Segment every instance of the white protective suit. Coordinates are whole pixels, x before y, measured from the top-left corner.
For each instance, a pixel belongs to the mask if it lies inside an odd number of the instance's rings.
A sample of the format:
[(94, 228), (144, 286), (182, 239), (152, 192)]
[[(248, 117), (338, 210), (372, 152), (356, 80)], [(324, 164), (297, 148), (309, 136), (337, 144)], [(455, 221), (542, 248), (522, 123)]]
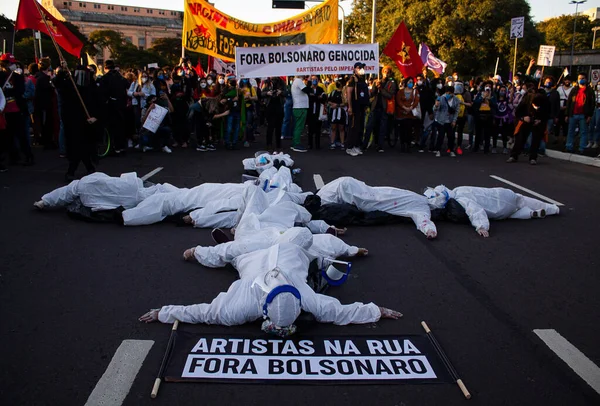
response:
[(282, 167), (278, 170), (274, 168), (266, 170), (260, 175), (257, 187), (250, 181), (245, 183), (247, 186), (243, 193), (230, 198), (220, 199), (212, 201), (205, 206), (190, 213), (193, 225), (197, 228), (231, 228), (237, 225), (245, 208), (245, 203), (250, 199), (257, 188), (262, 189), (267, 195), (270, 205), (274, 205), (283, 201), (290, 201), (300, 204), (304, 203), (306, 196), (310, 195), (310, 192), (303, 193), (300, 187), (293, 183), (289, 168)]
[(489, 219), (497, 220), (508, 219), (531, 219), (534, 212), (544, 210), (546, 215), (558, 215), (560, 211), (558, 206), (519, 194), (505, 188), (490, 188), (463, 186), (451, 190), (441, 184), (433, 189), (429, 187), (424, 193), (432, 208), (444, 208), (448, 199), (453, 198), (464, 208), (469, 219), (476, 231), (482, 230), (489, 231)]
[(265, 170), (273, 167), (274, 160), (278, 159), (288, 167), (292, 167), (294, 164), (294, 162), (289, 155), (281, 152), (277, 154), (271, 154), (267, 153), (261, 154), (257, 157), (244, 159), (242, 162), (244, 170), (256, 170), (260, 174)]
[[(126, 210), (122, 213), (125, 226), (129, 226), (148, 225), (160, 222), (168, 216), (186, 212), (196, 209), (206, 207), (209, 203), (217, 201), (226, 202), (230, 199), (242, 196), (246, 188), (252, 186), (248, 184), (239, 184), (227, 183), (223, 184), (215, 183), (206, 183), (190, 189), (186, 188), (178, 189), (170, 193), (154, 194), (143, 201), (133, 208)], [(214, 222), (208, 215), (204, 221), (207, 224), (217, 223), (222, 220), (220, 216), (215, 214)]]
[(322, 204), (339, 204), (343, 203), (355, 205), (358, 209), (366, 212), (381, 211), (398, 216), (411, 218), (419, 231), (425, 234), (432, 232), (437, 235), (436, 225), (431, 221), (431, 211), (426, 198), (411, 191), (390, 187), (373, 187), (351, 177), (341, 177), (323, 186), (316, 194), (320, 196)]
[(131, 209), (150, 196), (159, 193), (164, 193), (173, 191), (178, 189), (170, 184), (156, 185), (145, 188), (142, 181), (135, 172), (125, 173), (118, 177), (111, 177), (103, 173), (97, 172), (73, 181), (68, 185), (64, 186), (42, 196), (42, 200), (47, 207), (60, 207), (71, 204), (78, 196), (84, 206), (89, 207), (94, 211), (114, 209), (121, 206), (127, 209)]
[[(306, 283), (311, 259), (303, 248), (295, 244), (283, 243), (261, 250), (238, 256), (233, 262), (233, 266), (238, 270), (240, 278), (231, 285), (227, 292), (220, 293), (210, 304), (199, 304), (187, 306), (162, 306), (157, 319), (164, 323), (172, 323), (176, 320), (186, 323), (200, 323), (226, 325), (226, 326), (239, 325), (262, 318), (262, 308), (266, 298), (272, 287), (265, 285), (267, 275), (274, 269), (278, 268), (288, 284), (294, 286), (301, 294), (301, 309), (312, 314), (318, 322), (329, 322), (339, 325), (369, 323), (379, 321), (381, 314), (378, 306), (372, 303), (364, 304), (359, 302), (347, 305), (343, 305), (335, 298), (315, 293)], [(312, 244), (309, 240), (305, 244)]]
[(330, 264), (329, 259), (335, 259), (339, 257), (346, 257), (355, 256), (359, 251), (358, 247), (348, 245), (342, 240), (332, 234), (318, 234), (312, 235), (307, 228), (295, 227), (289, 229), (282, 233), (273, 228), (262, 229), (255, 233), (254, 238), (237, 239), (229, 242), (207, 247), (197, 246), (194, 251), (195, 259), (202, 265), (206, 267), (217, 268), (225, 266), (239, 256), (285, 242), (303, 246), (303, 239), (312, 238), (312, 243), (306, 250), (309, 257), (318, 259), (320, 269), (324, 268)]

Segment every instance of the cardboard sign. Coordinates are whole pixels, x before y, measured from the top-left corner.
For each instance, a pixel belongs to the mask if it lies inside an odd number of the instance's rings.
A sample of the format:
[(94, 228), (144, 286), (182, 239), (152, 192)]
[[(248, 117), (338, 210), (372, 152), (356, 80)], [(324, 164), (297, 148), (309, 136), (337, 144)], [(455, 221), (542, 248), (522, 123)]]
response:
[(142, 127), (153, 133), (156, 133), (162, 122), (168, 112), (166, 108), (162, 107), (157, 104), (154, 104), (154, 108), (150, 111)]
[(598, 83), (600, 80), (600, 69), (593, 69), (591, 72), (591, 82), (594, 83)]
[(511, 19), (510, 39), (512, 39), (523, 38), (524, 34), (524, 17), (517, 17)]
[(427, 336), (414, 335), (398, 336), (300, 337), (285, 339), (268, 336), (255, 338), (219, 335), (198, 335), (179, 329), (165, 376), (165, 381), (198, 381), (258, 383), (267, 381), (271, 383), (285, 383), (298, 382), (323, 384), (386, 383), (452, 383), (450, 375)]
[(537, 62), (538, 67), (539, 66), (552, 66), (553, 59), (555, 51), (555, 46), (553, 46), (541, 45), (539, 51)]

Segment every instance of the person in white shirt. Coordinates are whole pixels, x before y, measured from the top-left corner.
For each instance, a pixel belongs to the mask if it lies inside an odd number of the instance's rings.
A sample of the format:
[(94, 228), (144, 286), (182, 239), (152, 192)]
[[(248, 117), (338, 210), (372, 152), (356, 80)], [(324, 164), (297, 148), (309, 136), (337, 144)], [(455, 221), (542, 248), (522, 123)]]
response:
[(301, 145), (301, 135), (304, 128), (308, 113), (309, 103), (309, 98), (308, 96), (311, 90), (305, 83), (307, 76), (296, 76), (292, 84), (291, 89), (293, 104), (293, 112), (294, 124), (292, 150), (298, 152), (306, 152), (307, 148)]

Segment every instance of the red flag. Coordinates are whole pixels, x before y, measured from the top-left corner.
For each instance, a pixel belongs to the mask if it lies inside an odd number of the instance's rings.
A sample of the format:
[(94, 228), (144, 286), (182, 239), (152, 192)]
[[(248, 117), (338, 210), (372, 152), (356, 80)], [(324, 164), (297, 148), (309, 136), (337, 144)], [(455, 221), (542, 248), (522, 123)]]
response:
[[(15, 25), (15, 30), (30, 29), (40, 31), (48, 35), (52, 35), (60, 46), (69, 53), (79, 58), (83, 44), (65, 25), (54, 17), (38, 3), (37, 8), (33, 0), (21, 0), (19, 6), (18, 13)], [(41, 16), (40, 11), (44, 14), (51, 33), (47, 29)]]
[(404, 77), (413, 77), (422, 72), (423, 64), (421, 58), (404, 22), (403, 20), (388, 43), (383, 52), (393, 60), (396, 64)]
[(206, 74), (200, 62), (200, 57), (198, 57), (198, 61), (196, 66), (194, 68), (200, 79), (206, 77)]

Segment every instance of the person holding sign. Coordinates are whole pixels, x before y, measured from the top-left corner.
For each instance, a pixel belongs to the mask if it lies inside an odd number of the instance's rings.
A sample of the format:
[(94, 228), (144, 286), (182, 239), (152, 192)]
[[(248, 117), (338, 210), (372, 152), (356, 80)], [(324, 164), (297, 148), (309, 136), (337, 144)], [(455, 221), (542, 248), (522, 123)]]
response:
[(282, 337), (292, 335), (296, 330), (295, 321), (303, 310), (314, 315), (316, 321), (340, 325), (374, 323), (382, 318), (397, 319), (403, 315), (396, 311), (378, 306), (373, 303), (364, 304), (359, 302), (343, 305), (336, 298), (316, 293), (307, 284), (309, 267), (311, 260), (306, 251), (312, 244), (312, 239), (305, 239), (301, 246), (289, 243), (277, 244), (269, 248), (242, 255), (234, 259), (233, 264), (239, 274), (240, 279), (236, 280), (227, 291), (219, 294), (212, 302), (187, 306), (171, 305), (151, 310), (140, 317), (139, 321), (148, 323), (158, 321), (165, 323), (173, 323), (177, 320), (186, 323), (203, 323), (229, 326), (246, 324), (263, 318), (262, 331)]
[(158, 100), (154, 95), (147, 98), (148, 107), (145, 112), (142, 120), (141, 141), (143, 152), (149, 151), (155, 148), (161, 148), (162, 151), (169, 154), (173, 153), (167, 144), (172, 134), (171, 129), (168, 125), (168, 114), (174, 111), (173, 107), (165, 91), (161, 89)]
[(580, 138), (579, 153), (583, 153), (586, 146), (588, 134), (588, 127), (594, 113), (595, 105), (595, 95), (593, 89), (588, 85), (587, 74), (582, 72), (578, 74), (577, 86), (572, 89), (568, 97), (565, 122), (568, 122), (569, 126), (566, 148), (566, 152), (573, 152), (575, 135), (575, 128), (579, 126), (579, 134)]

